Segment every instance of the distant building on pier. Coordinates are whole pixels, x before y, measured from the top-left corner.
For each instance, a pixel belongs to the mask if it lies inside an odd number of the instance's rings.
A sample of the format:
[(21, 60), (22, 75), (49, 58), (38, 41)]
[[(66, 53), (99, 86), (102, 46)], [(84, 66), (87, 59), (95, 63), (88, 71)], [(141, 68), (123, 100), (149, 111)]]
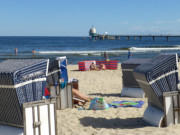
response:
[(95, 27), (91, 26), (93, 27), (89, 30), (89, 36), (93, 37), (96, 36), (97, 36), (96, 30)]

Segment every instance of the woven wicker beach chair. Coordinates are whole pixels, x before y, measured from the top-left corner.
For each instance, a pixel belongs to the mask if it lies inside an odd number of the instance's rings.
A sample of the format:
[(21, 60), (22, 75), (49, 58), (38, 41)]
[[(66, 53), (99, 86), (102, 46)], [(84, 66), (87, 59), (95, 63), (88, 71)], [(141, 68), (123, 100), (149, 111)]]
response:
[(148, 99), (148, 106), (145, 112), (144, 111), (143, 119), (147, 122), (155, 126), (161, 127), (162, 126), (167, 126), (173, 124), (179, 123), (179, 113), (177, 112), (179, 109), (179, 101), (178, 82), (179, 84), (178, 77), (178, 59), (177, 54), (160, 54), (145, 64), (143, 64), (135, 68), (133, 73), (135, 77), (136, 80), (145, 93)]
[(11, 59), (13, 60), (8, 60), (0, 63), (0, 123), (8, 125), (15, 126), (23, 127), (23, 103), (27, 102), (31, 102), (35, 101), (42, 100), (44, 93), (45, 86), (46, 82), (47, 69), (48, 65), (48, 59), (15, 59), (17, 60)]
[(133, 70), (138, 66), (145, 63), (149, 63), (147, 62), (151, 59), (147, 58), (134, 58), (129, 60), (128, 60), (122, 63), (121, 62), (122, 76), (122, 83), (123, 83), (122, 85), (123, 87), (121, 92), (121, 96), (134, 97), (139, 98), (143, 98), (145, 97), (145, 93), (144, 92), (140, 87), (135, 78), (133, 74)]

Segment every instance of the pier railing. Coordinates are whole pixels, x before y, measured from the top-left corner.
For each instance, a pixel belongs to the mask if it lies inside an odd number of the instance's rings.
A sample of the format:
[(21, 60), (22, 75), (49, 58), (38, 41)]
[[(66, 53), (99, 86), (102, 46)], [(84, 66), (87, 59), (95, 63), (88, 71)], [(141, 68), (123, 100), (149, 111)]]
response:
[(170, 36), (171, 37), (180, 37), (180, 35), (176, 35), (164, 34), (158, 34), (160, 35), (156, 34), (158, 35), (154, 34), (147, 34), (143, 35), (139, 34), (129, 34), (115, 35), (109, 35), (97, 34), (97, 35), (90, 37), (93, 39), (98, 40), (102, 40), (106, 39), (111, 40), (121, 40), (122, 37), (124, 37), (127, 39), (125, 40), (130, 40), (130, 36), (132, 39), (132, 37), (136, 40), (138, 37), (141, 41), (143, 37), (152, 37), (153, 41), (154, 41), (156, 37), (165, 37), (168, 42)]

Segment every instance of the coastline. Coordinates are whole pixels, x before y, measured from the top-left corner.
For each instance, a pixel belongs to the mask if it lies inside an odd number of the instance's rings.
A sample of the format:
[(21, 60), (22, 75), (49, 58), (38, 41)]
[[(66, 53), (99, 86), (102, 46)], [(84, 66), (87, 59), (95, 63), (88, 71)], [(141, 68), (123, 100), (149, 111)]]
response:
[[(143, 101), (146, 103), (140, 108), (128, 107), (124, 108), (120, 107), (116, 108), (111, 108), (104, 110), (100, 110), (96, 111), (92, 110), (78, 110), (77, 108), (60, 110), (57, 111), (57, 120), (58, 134), (71, 135), (95, 135), (99, 134), (110, 135), (144, 135), (148, 134), (155, 135), (159, 134), (164, 135), (168, 134), (169, 135), (180, 134), (180, 125), (174, 125), (167, 127), (163, 128), (153, 127), (147, 124), (142, 120), (143, 114), (147, 106), (147, 98), (137, 98), (121, 97), (120, 95), (122, 87), (122, 79), (121, 67), (118, 63), (118, 69), (116, 70), (87, 71), (78, 71), (78, 65), (68, 65), (68, 74), (69, 78), (75, 78), (79, 80), (79, 89), (83, 94), (88, 95), (92, 97), (104, 97), (106, 103), (110, 103), (114, 101), (120, 101), (124, 100), (129, 101)], [(86, 103), (85, 108), (88, 109), (90, 103)]]

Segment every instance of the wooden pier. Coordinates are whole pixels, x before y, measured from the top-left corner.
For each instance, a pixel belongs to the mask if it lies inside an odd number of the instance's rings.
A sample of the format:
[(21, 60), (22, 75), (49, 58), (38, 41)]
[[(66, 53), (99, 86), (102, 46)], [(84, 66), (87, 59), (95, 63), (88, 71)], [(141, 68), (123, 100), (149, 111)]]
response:
[(123, 39), (126, 38), (124, 39), (129, 40), (133, 38), (135, 40), (137, 40), (139, 37), (140, 42), (143, 38), (144, 37), (151, 37), (154, 42), (156, 38), (157, 37), (162, 37), (166, 38), (167, 41), (169, 41), (169, 38), (172, 37), (180, 37), (180, 35), (150, 35), (152, 34), (146, 35), (104, 35), (99, 34), (91, 36), (91, 39), (96, 40), (106, 40), (104, 39), (111, 40), (121, 40), (123, 37)]

